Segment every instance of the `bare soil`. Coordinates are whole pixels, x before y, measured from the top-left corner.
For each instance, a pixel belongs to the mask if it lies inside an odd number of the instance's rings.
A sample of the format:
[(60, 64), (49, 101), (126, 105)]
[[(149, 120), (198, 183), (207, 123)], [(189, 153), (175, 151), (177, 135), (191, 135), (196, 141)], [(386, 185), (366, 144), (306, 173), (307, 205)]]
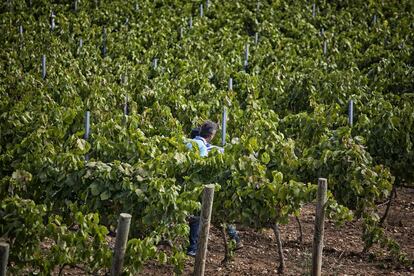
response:
[[(414, 275), (414, 267), (402, 267), (392, 262), (385, 250), (375, 245), (368, 254), (362, 254), (363, 244), (361, 239), (362, 227), (361, 221), (355, 220), (339, 227), (335, 226), (333, 222), (328, 220), (325, 224), (325, 244), (323, 254), (322, 275)], [(221, 262), (224, 257), (224, 247), (220, 230), (212, 226), (210, 233), (205, 275), (276, 275), (279, 263), (275, 238), (272, 229), (264, 229), (260, 231), (249, 229), (237, 228), (244, 247), (237, 251), (233, 259), (224, 266)], [(300, 219), (303, 230), (303, 243), (298, 243), (299, 229), (296, 220), (292, 217), (287, 225), (280, 225), (281, 236), (283, 241), (283, 250), (286, 264), (285, 275), (310, 275), (315, 206), (311, 204), (304, 207)], [(397, 192), (397, 196), (394, 200), (384, 226), (387, 234), (392, 237), (401, 245), (401, 249), (407, 254), (410, 260), (414, 260), (414, 189), (401, 188)], [(148, 263), (140, 275), (174, 275), (173, 267), (168, 265), (159, 265), (155, 263)], [(188, 257), (185, 266), (184, 275), (191, 275), (193, 271), (194, 258)], [(78, 269), (68, 268), (63, 270), (62, 275), (80, 275), (83, 273)], [(381, 207), (382, 213), (385, 209), (384, 203)]]
[[(386, 251), (376, 246), (372, 248), (368, 254), (362, 254), (363, 244), (361, 239), (362, 225), (360, 221), (356, 220), (338, 227), (331, 221), (325, 221), (325, 245), (323, 253), (323, 260), (322, 275), (414, 275), (414, 267), (400, 267), (392, 263)], [(243, 242), (244, 246), (241, 250), (237, 251), (232, 261), (225, 265), (220, 264), (224, 256), (224, 246), (219, 228), (211, 227), (205, 275), (277, 275), (278, 259), (276, 242), (272, 229), (257, 231), (250, 229), (237, 229)], [(292, 217), (287, 225), (280, 225), (281, 236), (283, 241), (283, 250), (286, 264), (285, 275), (310, 275), (312, 256), (312, 247), (315, 207), (314, 205), (308, 205), (304, 207), (300, 218), (303, 230), (303, 244), (298, 243), (299, 230), (296, 220)], [(397, 197), (393, 202), (385, 226), (386, 233), (395, 239), (400, 244), (403, 251), (407, 253), (410, 260), (414, 260), (414, 189), (404, 189), (397, 190)], [(148, 264), (143, 271), (142, 275), (173, 275), (172, 267)], [(189, 256), (185, 266), (184, 275), (191, 275), (193, 271), (194, 259)], [(385, 211), (385, 204), (380, 208)]]

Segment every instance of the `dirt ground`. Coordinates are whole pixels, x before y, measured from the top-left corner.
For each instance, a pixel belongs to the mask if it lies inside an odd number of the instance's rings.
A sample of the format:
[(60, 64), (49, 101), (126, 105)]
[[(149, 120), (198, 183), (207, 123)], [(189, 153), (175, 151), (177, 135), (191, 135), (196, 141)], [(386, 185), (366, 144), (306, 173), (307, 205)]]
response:
[[(353, 221), (337, 228), (331, 221), (325, 221), (325, 245), (323, 253), (323, 260), (322, 275), (414, 275), (414, 267), (401, 268), (392, 264), (384, 250), (378, 247), (372, 248), (369, 254), (361, 254), (363, 247), (361, 239), (362, 228), (360, 221)], [(211, 227), (205, 275), (277, 275), (278, 260), (277, 249), (272, 229), (266, 229), (258, 232), (251, 229), (237, 229), (245, 247), (238, 251), (232, 261), (226, 265), (220, 265), (224, 255), (224, 247), (219, 229)], [(298, 232), (297, 221), (293, 217), (288, 224), (280, 226), (281, 235), (283, 242), (283, 250), (286, 264), (285, 275), (310, 275), (315, 206), (309, 205), (304, 207), (304, 209), (300, 218), (303, 229), (303, 244), (297, 243)], [(407, 253), (410, 259), (414, 259), (414, 189), (399, 189), (396, 198), (391, 207), (389, 215), (385, 225), (386, 232), (398, 241), (403, 251)], [(148, 264), (141, 275), (173, 275), (173, 267), (160, 266), (152, 264)], [(194, 259), (189, 256), (185, 266), (184, 275), (192, 275)], [(385, 210), (385, 204), (381, 208)]]
[[(414, 267), (398, 267), (391, 262), (385, 251), (377, 246), (373, 247), (368, 254), (361, 254), (363, 243), (361, 239), (362, 227), (360, 221), (352, 221), (337, 228), (332, 221), (325, 221), (325, 240), (322, 271), (322, 275), (414, 275)], [(220, 230), (212, 226), (210, 233), (205, 275), (276, 275), (278, 264), (275, 238), (272, 229), (266, 229), (259, 231), (238, 228), (244, 247), (236, 252), (233, 260), (226, 265), (220, 264), (225, 254)], [(291, 218), (289, 224), (280, 226), (286, 268), (285, 275), (310, 275), (315, 205), (306, 205), (303, 210), (300, 219), (303, 229), (303, 244), (297, 242), (299, 230), (296, 220)], [(407, 253), (410, 260), (414, 260), (414, 189), (398, 189), (397, 198), (393, 201), (385, 227), (386, 233), (397, 240), (403, 251)], [(148, 263), (140, 275), (173, 275), (173, 267), (171, 266)], [(193, 271), (194, 258), (188, 257), (185, 266), (184, 275), (191, 275)], [(62, 275), (83, 275), (79, 269), (67, 268), (62, 271)], [(385, 203), (381, 208), (382, 213), (385, 209)]]

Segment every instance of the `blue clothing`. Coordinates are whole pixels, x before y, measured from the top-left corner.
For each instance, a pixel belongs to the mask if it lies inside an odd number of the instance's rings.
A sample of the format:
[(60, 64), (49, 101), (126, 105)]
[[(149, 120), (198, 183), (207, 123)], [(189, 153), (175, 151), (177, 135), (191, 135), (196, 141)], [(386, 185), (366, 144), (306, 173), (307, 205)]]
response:
[[(209, 150), (207, 146), (208, 145), (212, 146), (209, 144), (208, 144), (204, 138), (199, 136), (196, 136), (195, 138), (190, 141), (192, 141), (196, 142), (199, 149), (200, 156), (202, 157), (206, 157), (208, 154)], [(188, 142), (186, 145), (187, 148), (191, 150), (192, 150), (192, 146), (193, 147), (191, 142)]]
[[(200, 216), (194, 216), (190, 218), (189, 224), (190, 228), (189, 239), (190, 243), (186, 251), (189, 253), (191, 252), (195, 254), (197, 250), (198, 236), (199, 236)], [(199, 149), (200, 157), (204, 157), (208, 156), (208, 152), (215, 148), (219, 150), (219, 152), (224, 153), (224, 149), (210, 144), (201, 136), (197, 136), (191, 140), (197, 143)], [(227, 231), (230, 238), (234, 240), (238, 243), (241, 241), (238, 235), (234, 226), (228, 224)], [(191, 150), (193, 147), (191, 142), (188, 142), (186, 145), (187, 148)]]

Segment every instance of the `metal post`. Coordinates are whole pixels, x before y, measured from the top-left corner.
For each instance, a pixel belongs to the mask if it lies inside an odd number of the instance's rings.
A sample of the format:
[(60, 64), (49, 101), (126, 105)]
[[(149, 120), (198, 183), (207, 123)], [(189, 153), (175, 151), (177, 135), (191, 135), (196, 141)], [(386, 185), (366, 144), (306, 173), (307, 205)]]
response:
[(158, 63), (158, 58), (154, 58), (153, 61), (153, 69), (157, 69)]
[(257, 46), (258, 42), (258, 34), (256, 31), (255, 36), (255, 43)]
[(351, 100), (349, 101), (348, 114), (348, 121), (351, 127), (353, 126), (353, 100)]
[(44, 55), (42, 55), (41, 64), (42, 62), (42, 79), (45, 79), (46, 77), (46, 56)]
[(231, 78), (229, 78), (228, 86), (228, 90), (233, 90), (233, 79)]
[(76, 0), (74, 0), (74, 12), (77, 12), (78, 8), (78, 1)]
[(316, 5), (314, 2), (312, 5), (312, 17), (315, 17), (316, 15)]
[(81, 49), (83, 46), (83, 40), (81, 37), (79, 40), (79, 48)]
[(327, 53), (327, 41), (325, 40), (323, 44), (323, 54), (326, 55)]
[(245, 54), (244, 65), (244, 69), (246, 70), (248, 66), (249, 49), (249, 45), (247, 43), (245, 46)]
[(19, 33), (22, 37), (23, 35), (23, 28), (21, 24), (19, 27)]
[(189, 21), (189, 27), (191, 30), (193, 26), (192, 17), (192, 16), (190, 16)]
[(208, 9), (210, 5), (210, 4), (209, 0), (206, 0), (206, 4), (204, 5), (206, 5), (206, 9)]
[(50, 28), (52, 32), (55, 28), (55, 15), (53, 11), (52, 10), (50, 17), (50, 23), (51, 27)]
[(203, 17), (203, 4), (200, 4), (200, 9), (199, 7), (200, 11), (200, 17)]
[(125, 96), (124, 111), (124, 115), (127, 116), (128, 114), (128, 95)]
[(226, 142), (226, 132), (227, 116), (227, 108), (225, 107), (223, 108), (222, 119), (222, 137), (221, 142), (222, 146), (225, 146)]
[(85, 128), (84, 139), (87, 140), (89, 139), (90, 131), (90, 111), (86, 111), (85, 116), (85, 120), (84, 124)]
[[(85, 116), (85, 123), (84, 121), (85, 126), (83, 127), (85, 127), (84, 140), (88, 140), (89, 139), (90, 131), (90, 111), (86, 111)], [(89, 154), (86, 154), (85, 156), (85, 160), (88, 161), (89, 159)]]

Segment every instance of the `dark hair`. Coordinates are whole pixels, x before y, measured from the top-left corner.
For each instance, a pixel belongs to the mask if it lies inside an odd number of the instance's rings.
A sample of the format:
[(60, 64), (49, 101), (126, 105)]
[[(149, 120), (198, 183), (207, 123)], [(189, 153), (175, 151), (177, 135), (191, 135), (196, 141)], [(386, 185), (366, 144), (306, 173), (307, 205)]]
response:
[(218, 125), (215, 123), (211, 121), (205, 121), (202, 126), (201, 126), (199, 135), (204, 138), (210, 137), (211, 136), (215, 134), (218, 128)]
[(197, 136), (200, 136), (200, 127), (192, 129), (190, 135), (191, 139), (193, 139)]

